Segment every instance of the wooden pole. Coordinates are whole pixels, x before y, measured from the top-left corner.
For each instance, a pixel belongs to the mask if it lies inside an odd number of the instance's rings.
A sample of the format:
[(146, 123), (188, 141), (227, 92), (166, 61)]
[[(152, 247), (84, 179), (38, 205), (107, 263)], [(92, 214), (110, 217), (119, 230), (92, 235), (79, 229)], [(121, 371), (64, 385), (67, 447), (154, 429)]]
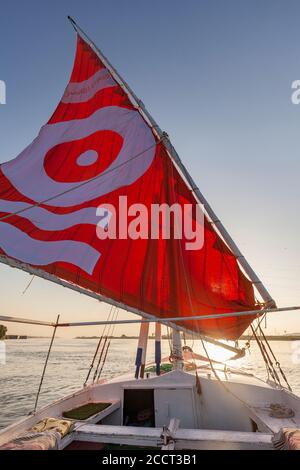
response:
[(135, 365), (136, 367), (135, 374), (135, 378), (138, 379), (140, 375), (141, 379), (142, 378), (144, 377), (144, 373), (146, 357), (147, 344), (148, 340), (149, 327), (149, 323), (147, 322), (142, 322), (140, 328), (140, 330), (138, 344), (137, 348)]
[[(282, 307), (270, 309), (254, 310), (224, 313), (218, 314), (198, 315), (187, 317), (172, 317), (160, 318), (148, 315), (150, 318), (123, 320), (105, 320), (81, 322), (65, 322), (56, 324), (56, 323), (10, 316), (0, 315), (0, 321), (38, 325), (44, 326), (61, 327), (74, 327), (89, 326), (102, 325), (147, 323), (158, 322), (167, 326), (169, 322), (175, 322), (179, 321), (181, 322), (197, 320), (198, 321), (204, 321), (214, 319), (219, 319), (231, 317), (254, 316), (260, 317), (264, 314), (285, 312), (286, 311), (295, 311), (300, 310), (300, 306), (293, 306), (289, 307)], [(195, 336), (204, 337), (208, 342), (214, 338), (207, 338), (199, 333), (193, 332)], [(184, 327), (181, 329), (185, 330)]]
[(155, 355), (156, 371), (156, 375), (159, 376), (161, 371), (160, 372), (161, 360), (161, 324), (158, 322), (156, 322), (155, 325)]

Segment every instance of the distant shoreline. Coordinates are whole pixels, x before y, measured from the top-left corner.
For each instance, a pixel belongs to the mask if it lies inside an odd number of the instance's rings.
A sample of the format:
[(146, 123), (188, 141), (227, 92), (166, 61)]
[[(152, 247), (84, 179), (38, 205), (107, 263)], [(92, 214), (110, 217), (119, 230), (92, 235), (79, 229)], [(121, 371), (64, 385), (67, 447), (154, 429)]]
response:
[[(300, 341), (300, 334), (288, 334), (284, 335), (265, 335), (266, 339), (269, 341)], [(254, 338), (250, 335), (244, 335), (239, 338), (239, 339), (244, 340), (249, 340)], [(262, 338), (260, 337), (262, 336), (258, 335), (259, 338)]]
[[(139, 337), (137, 336), (129, 336), (123, 335), (121, 336), (108, 336), (108, 339), (139, 339)], [(99, 339), (99, 336), (77, 336), (79, 337), (75, 337), (74, 339)], [(149, 336), (148, 339), (155, 339), (155, 337), (153, 336)], [(163, 336), (162, 339), (169, 339), (165, 336)]]
[[(265, 335), (266, 339), (269, 341), (300, 341), (300, 334), (289, 334), (285, 335)], [(120, 336), (110, 336), (107, 338), (112, 339), (139, 339), (139, 337), (137, 336), (129, 336), (124, 335)], [(97, 336), (79, 336), (74, 338), (75, 339), (99, 339), (99, 337)], [(238, 339), (248, 341), (253, 338), (249, 335), (243, 335)], [(171, 339), (164, 335), (163, 334), (162, 339), (166, 340), (167, 339)], [(156, 338), (153, 336), (149, 336), (148, 339), (150, 339), (154, 340)], [(192, 338), (185, 338), (188, 339), (199, 339), (196, 337)]]
[(22, 335), (18, 335), (8, 334), (10, 335), (5, 335), (5, 337), (1, 339), (4, 340), (12, 340), (37, 339), (47, 339), (51, 337), (49, 336), (34, 336)]
[[(264, 335), (268, 341), (300, 341), (300, 334), (296, 334), (274, 335)], [(51, 338), (46, 336), (38, 336), (16, 335), (8, 335), (2, 340), (18, 340), (41, 339), (46, 339)], [(108, 339), (127, 340), (137, 340), (140, 338), (137, 336), (130, 336), (123, 335), (119, 336), (109, 336)], [(99, 340), (99, 336), (78, 336), (71, 339), (79, 339), (88, 340), (92, 339), (95, 340)], [(254, 338), (250, 335), (242, 335), (239, 339), (244, 341), (248, 341)], [(186, 336), (186, 340), (195, 340), (200, 338)], [(165, 340), (171, 340), (171, 338), (163, 334), (162, 339)], [(149, 336), (148, 339), (155, 340), (155, 336)], [(56, 337), (62, 339), (62, 337)]]

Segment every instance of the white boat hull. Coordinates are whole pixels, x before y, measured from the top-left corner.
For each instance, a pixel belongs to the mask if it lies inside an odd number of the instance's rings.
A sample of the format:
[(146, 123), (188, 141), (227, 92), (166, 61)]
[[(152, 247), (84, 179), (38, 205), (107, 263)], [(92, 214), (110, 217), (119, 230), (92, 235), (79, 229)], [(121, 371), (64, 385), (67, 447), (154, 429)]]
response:
[[(60, 441), (59, 448), (63, 449), (75, 441), (87, 442), (153, 447), (167, 449), (272, 449), (272, 436), (283, 427), (300, 428), (300, 398), (285, 389), (280, 389), (257, 378), (252, 375), (243, 373), (218, 371), (219, 381), (209, 369), (199, 369), (198, 373), (200, 381), (201, 393), (197, 386), (195, 372), (185, 372), (176, 370), (160, 376), (134, 380), (130, 374), (91, 385), (48, 406), (2, 430), (0, 434), (0, 445), (26, 433), (34, 425), (46, 417), (62, 418), (64, 412), (87, 403), (110, 402), (109, 407), (84, 421), (74, 421), (74, 430)], [(125, 425), (126, 400), (147, 392), (153, 396), (154, 426), (150, 427), (130, 426)], [(293, 410), (295, 416), (288, 418), (270, 417), (271, 404), (280, 404)]]

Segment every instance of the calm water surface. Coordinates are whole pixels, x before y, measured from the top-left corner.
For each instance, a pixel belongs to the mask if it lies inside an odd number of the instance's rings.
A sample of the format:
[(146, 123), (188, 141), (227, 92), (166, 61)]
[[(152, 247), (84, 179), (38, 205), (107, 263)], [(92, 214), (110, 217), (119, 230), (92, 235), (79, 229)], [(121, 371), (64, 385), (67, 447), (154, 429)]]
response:
[[(26, 340), (6, 340), (6, 361), (4, 365), (0, 360), (0, 427), (4, 427), (21, 417), (27, 414), (33, 409), (35, 398), (50, 339), (30, 339)], [(81, 388), (86, 376), (98, 340), (72, 339), (61, 339), (57, 338), (54, 343), (42, 389), (39, 401), (39, 407)], [(102, 377), (113, 377), (129, 371), (133, 374), (137, 340), (128, 340), (116, 339), (111, 341), (111, 345)], [(300, 342), (272, 342), (271, 344), (296, 394), (300, 395)], [(254, 373), (261, 378), (266, 379), (265, 368), (257, 349), (254, 343), (251, 347), (251, 353), (241, 360), (230, 363), (235, 366), (242, 367), (245, 371)], [(210, 355), (217, 359), (224, 359), (225, 351), (211, 347)], [(148, 346), (148, 362), (154, 359), (154, 342), (150, 340)], [(162, 356), (169, 356), (169, 343), (165, 339), (162, 343)], [(193, 347), (194, 352), (202, 353), (200, 343), (195, 341)]]

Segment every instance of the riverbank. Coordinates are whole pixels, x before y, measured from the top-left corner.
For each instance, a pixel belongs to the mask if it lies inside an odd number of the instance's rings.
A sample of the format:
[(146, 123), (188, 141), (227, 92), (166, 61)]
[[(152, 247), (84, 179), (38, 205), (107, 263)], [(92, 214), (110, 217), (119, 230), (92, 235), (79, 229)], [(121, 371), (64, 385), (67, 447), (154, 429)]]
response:
[[(265, 338), (269, 341), (300, 341), (300, 334), (296, 333), (297, 334), (277, 335), (265, 335)], [(131, 340), (140, 338), (137, 336), (130, 336), (123, 335), (119, 336), (109, 336), (108, 339), (127, 339)], [(97, 336), (78, 336), (73, 339), (80, 339), (87, 340), (91, 339), (95, 340), (100, 338)], [(240, 340), (248, 341), (254, 338), (250, 335), (244, 335), (240, 337)], [(171, 339), (170, 337), (168, 338), (165, 334), (164, 336), (163, 334), (162, 339)], [(149, 336), (148, 339), (155, 339), (155, 336)], [(193, 338), (197, 340), (197, 335)], [(192, 338), (188, 337), (185, 339), (194, 339)], [(259, 335), (256, 336), (260, 337)]]

